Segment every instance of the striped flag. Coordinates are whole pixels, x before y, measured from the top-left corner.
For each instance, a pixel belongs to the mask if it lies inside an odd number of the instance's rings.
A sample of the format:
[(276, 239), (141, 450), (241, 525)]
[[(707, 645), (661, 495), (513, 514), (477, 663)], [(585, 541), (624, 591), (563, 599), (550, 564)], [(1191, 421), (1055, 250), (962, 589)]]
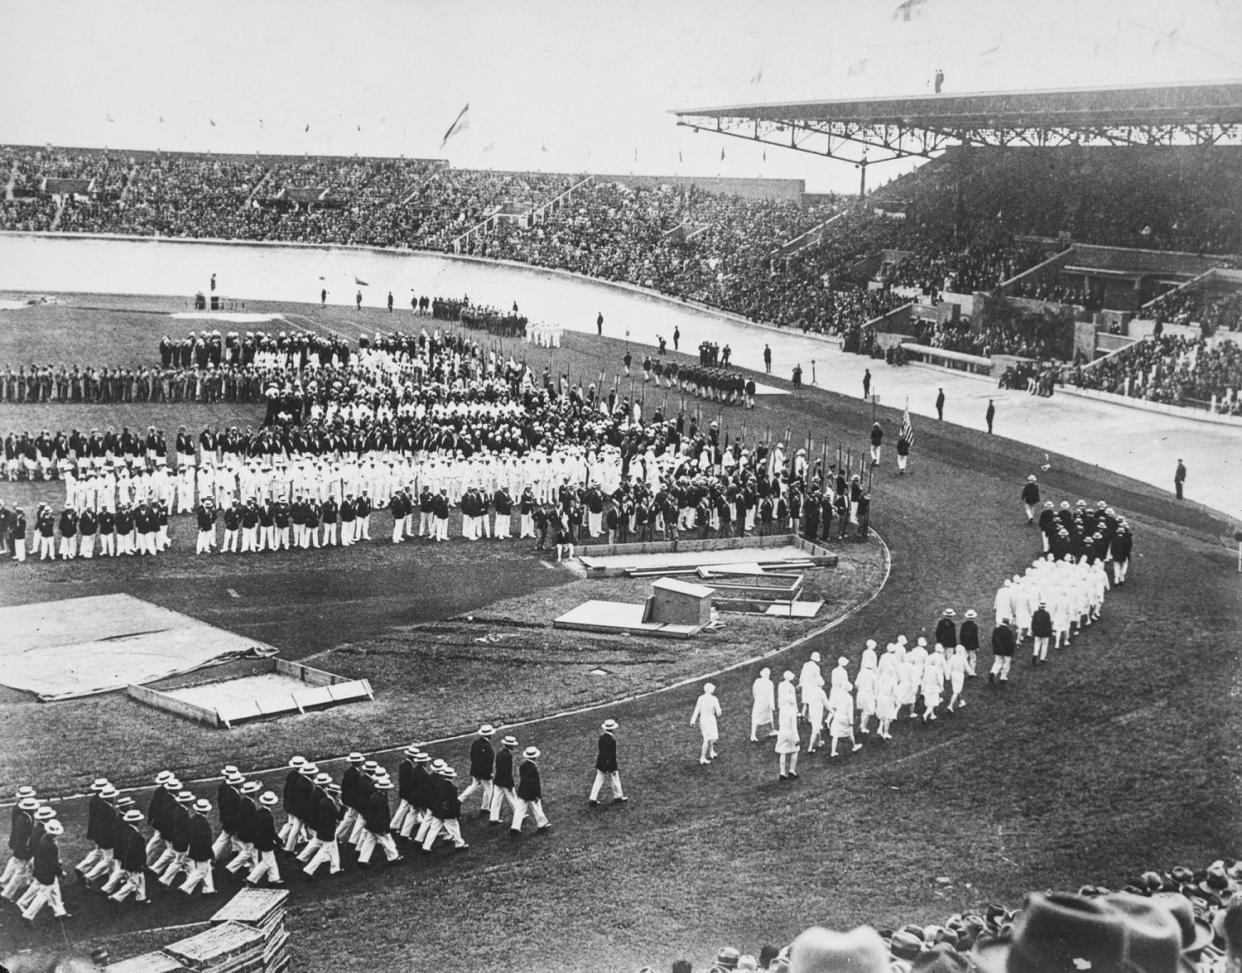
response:
[(458, 114), (443, 136), (441, 144), (441, 149), (443, 149), (449, 139), (463, 130), (469, 128), (468, 119), (469, 104), (467, 103)]
[(903, 420), (899, 435), (899, 439), (904, 442), (909, 446), (912, 446), (914, 442), (914, 431), (911, 422), (908, 405), (903, 415)]

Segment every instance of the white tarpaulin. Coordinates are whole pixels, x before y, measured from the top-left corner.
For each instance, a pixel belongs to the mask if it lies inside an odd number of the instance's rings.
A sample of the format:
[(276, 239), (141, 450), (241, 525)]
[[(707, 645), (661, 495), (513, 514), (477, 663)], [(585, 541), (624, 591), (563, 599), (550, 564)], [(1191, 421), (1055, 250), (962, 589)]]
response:
[(271, 647), (127, 595), (116, 594), (0, 608), (0, 685), (34, 693), (42, 700), (58, 700), (121, 689), (130, 684), (142, 684), (258, 650), (270, 654)]

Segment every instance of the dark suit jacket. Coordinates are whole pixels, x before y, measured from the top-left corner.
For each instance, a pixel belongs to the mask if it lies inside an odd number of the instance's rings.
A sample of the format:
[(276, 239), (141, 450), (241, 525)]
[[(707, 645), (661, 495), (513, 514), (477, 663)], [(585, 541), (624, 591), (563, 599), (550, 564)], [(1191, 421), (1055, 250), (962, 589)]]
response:
[(612, 734), (605, 732), (600, 735), (598, 742), (598, 754), (596, 764), (596, 769), (609, 774), (618, 770), (616, 739)]

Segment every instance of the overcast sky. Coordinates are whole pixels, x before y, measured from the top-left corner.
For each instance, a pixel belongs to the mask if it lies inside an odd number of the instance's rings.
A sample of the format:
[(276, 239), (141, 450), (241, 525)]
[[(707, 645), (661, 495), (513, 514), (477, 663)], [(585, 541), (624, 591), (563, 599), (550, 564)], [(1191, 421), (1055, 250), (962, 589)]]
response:
[[(162, 0), (3, 0), (4, 36), (0, 50), (0, 142), (141, 148), (448, 157), (456, 167), (802, 177), (813, 190), (856, 187), (853, 168), (783, 150), (763, 148), (676, 127), (669, 109), (733, 103), (927, 92), (936, 67), (945, 70), (945, 92), (1242, 78), (1242, 0), (1030, 0), (915, 0), (908, 22), (897, 9), (901, 0), (387, 0), (203, 0), (191, 3)], [(440, 149), (443, 132), (467, 102), (470, 126)], [(872, 169), (873, 185), (898, 171), (890, 166)]]

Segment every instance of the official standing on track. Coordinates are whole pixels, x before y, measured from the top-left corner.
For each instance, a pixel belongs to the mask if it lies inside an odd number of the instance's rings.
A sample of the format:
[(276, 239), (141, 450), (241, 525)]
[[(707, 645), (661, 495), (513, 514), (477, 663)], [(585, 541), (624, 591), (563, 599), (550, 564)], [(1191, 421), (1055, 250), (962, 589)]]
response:
[(624, 795), (620, 778), (617, 757), (617, 743), (615, 734), (620, 725), (614, 720), (609, 718), (601, 726), (601, 732), (598, 741), (595, 779), (588, 800), (589, 805), (597, 807), (601, 790), (606, 780), (610, 782), (615, 802), (620, 803), (628, 802), (629, 798)]

